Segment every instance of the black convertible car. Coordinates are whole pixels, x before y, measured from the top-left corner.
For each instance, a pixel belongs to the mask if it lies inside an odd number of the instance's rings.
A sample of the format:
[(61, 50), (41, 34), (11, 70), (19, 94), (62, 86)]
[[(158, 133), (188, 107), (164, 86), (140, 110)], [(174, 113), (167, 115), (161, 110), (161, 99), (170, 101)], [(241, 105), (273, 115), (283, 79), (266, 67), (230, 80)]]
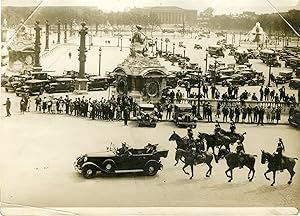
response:
[(86, 178), (92, 178), (96, 176), (97, 172), (100, 172), (110, 174), (121, 172), (144, 172), (144, 174), (150, 176), (154, 176), (163, 167), (161, 163), (160, 158), (162, 157), (166, 158), (168, 154), (168, 150), (161, 150), (157, 149), (157, 145), (148, 144), (144, 148), (140, 149), (129, 148), (126, 144), (122, 144), (122, 148), (117, 149), (112, 145), (107, 152), (103, 152), (89, 153), (82, 155), (76, 159), (74, 163), (74, 167), (76, 171), (80, 173)]

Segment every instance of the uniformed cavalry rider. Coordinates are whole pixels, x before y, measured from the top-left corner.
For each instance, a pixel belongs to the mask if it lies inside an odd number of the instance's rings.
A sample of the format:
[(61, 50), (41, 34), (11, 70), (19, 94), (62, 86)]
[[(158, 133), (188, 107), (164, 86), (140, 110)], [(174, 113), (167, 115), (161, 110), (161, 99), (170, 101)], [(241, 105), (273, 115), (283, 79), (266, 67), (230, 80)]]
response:
[(187, 129), (188, 145), (188, 150), (191, 151), (191, 152), (194, 158), (196, 155), (196, 150), (195, 141), (193, 136), (193, 132), (191, 128), (189, 126)]
[(236, 127), (234, 121), (231, 121), (230, 126), (230, 130), (232, 134), (235, 134), (235, 131)]
[(221, 127), (219, 123), (219, 122), (216, 121), (214, 132), (216, 138), (218, 142), (221, 142), (222, 140), (222, 134), (220, 133), (221, 129)]
[(275, 159), (276, 163), (280, 170), (282, 170), (282, 167), (281, 160), (283, 156), (282, 154), (285, 150), (284, 144), (283, 143), (282, 138), (279, 138), (278, 144), (276, 150), (275, 154), (274, 152), (275, 156)]
[(243, 168), (243, 166), (240, 160), (241, 159), (241, 155), (245, 153), (244, 145), (239, 141), (241, 140), (238, 140), (237, 143), (236, 151), (237, 153), (238, 162), (239, 168)]

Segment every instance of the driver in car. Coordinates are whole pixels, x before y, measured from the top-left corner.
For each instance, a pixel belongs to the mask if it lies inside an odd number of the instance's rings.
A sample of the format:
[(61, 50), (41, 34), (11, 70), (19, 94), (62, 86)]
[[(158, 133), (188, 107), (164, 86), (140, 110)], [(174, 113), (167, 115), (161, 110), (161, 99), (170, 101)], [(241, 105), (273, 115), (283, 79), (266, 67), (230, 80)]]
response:
[(122, 147), (121, 148), (117, 150), (117, 152), (119, 155), (123, 155), (128, 154), (128, 155), (132, 153), (129, 152), (129, 148), (126, 143), (122, 143)]

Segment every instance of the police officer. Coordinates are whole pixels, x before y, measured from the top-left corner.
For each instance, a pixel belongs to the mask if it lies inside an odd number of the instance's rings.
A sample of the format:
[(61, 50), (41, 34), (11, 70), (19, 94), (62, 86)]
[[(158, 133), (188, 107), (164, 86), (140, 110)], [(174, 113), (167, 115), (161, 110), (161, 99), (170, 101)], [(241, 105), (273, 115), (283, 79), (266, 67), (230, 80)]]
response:
[(285, 150), (284, 144), (283, 143), (282, 138), (279, 138), (278, 144), (276, 150), (275, 154), (274, 152), (275, 155), (276, 163), (280, 170), (282, 170), (282, 166), (281, 162), (282, 156), (282, 152), (286, 151)]
[(238, 140), (237, 143), (236, 151), (238, 160), (238, 164), (239, 168), (243, 168), (243, 166), (240, 160), (241, 156), (241, 155), (245, 153), (244, 145), (239, 141), (241, 140)]
[(231, 120), (230, 126), (230, 130), (232, 134), (235, 134), (235, 131), (236, 127), (234, 122), (232, 121)]

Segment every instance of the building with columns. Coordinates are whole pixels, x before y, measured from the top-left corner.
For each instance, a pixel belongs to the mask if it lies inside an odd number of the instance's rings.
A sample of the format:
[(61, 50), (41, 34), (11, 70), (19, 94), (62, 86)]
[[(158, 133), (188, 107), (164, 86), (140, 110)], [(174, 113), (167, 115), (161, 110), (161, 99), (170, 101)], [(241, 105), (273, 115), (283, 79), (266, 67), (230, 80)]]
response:
[(132, 12), (141, 13), (142, 13), (148, 16), (154, 16), (158, 18), (160, 20), (161, 24), (183, 24), (183, 23), (191, 25), (196, 24), (197, 20), (197, 10), (181, 9), (183, 8), (175, 7), (147, 7), (143, 8), (135, 8), (131, 10)]

